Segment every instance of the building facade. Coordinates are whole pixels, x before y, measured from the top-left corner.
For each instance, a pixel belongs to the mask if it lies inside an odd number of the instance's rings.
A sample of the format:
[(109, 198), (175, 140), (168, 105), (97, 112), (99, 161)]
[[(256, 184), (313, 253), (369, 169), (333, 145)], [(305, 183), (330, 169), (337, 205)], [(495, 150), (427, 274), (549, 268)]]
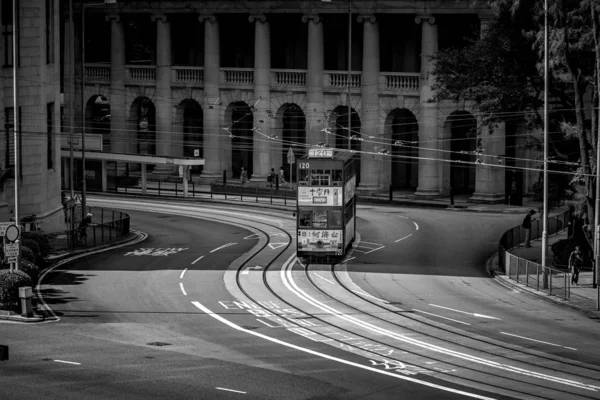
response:
[[(59, 0), (18, 1), (17, 18), (13, 19), (12, 1), (2, 1), (0, 13), (2, 35), (1, 50), (3, 79), (0, 88), (0, 108), (3, 120), (0, 141), (0, 221), (9, 221), (15, 214), (15, 179), (19, 185), (18, 207), (20, 220), (32, 220), (34, 214), (40, 228), (46, 231), (55, 231), (65, 228), (65, 224), (60, 191), (61, 164), (59, 151), (61, 88), (59, 84), (61, 71)], [(17, 114), (19, 139), (14, 140), (15, 116), (13, 67), (17, 62)], [(15, 62), (13, 56), (13, 37), (17, 32), (18, 54)], [(15, 175), (15, 149), (17, 149), (19, 172)]]
[[(489, 8), (473, 8), (470, 1), (339, 1), (274, 1), (119, 1), (116, 5), (86, 7), (83, 26), (75, 25), (76, 43), (85, 34), (85, 46), (76, 45), (76, 81), (83, 78), (83, 95), (76, 87), (75, 120), (84, 122), (86, 134), (101, 135), (104, 152), (183, 157), (203, 157), (206, 165), (194, 171), (193, 178), (205, 182), (220, 181), (224, 170), (229, 178), (238, 178), (243, 166), (252, 182), (265, 182), (271, 168), (289, 170), (286, 157), (290, 149), (299, 157), (311, 146), (320, 145), (353, 151), (360, 162), (358, 188), (362, 191), (405, 189), (425, 197), (444, 195), (450, 190), (468, 193), (473, 201), (503, 202), (511, 180), (527, 191), (535, 177), (531, 174), (509, 174), (502, 160), (510, 159), (513, 166), (525, 167), (529, 154), (519, 154), (519, 123), (501, 124), (492, 131), (478, 132), (477, 117), (465, 103), (434, 102), (431, 56), (444, 47), (465, 45), (469, 37), (480, 34), (491, 17)], [(153, 175), (159, 177), (175, 173), (168, 165), (154, 167)]]

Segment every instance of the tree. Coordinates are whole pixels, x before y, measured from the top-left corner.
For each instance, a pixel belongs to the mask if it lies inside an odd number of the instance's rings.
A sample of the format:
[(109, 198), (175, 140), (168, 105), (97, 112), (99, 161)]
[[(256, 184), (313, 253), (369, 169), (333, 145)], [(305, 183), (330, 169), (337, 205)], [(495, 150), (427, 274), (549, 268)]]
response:
[[(542, 2), (531, 0), (491, 0), (486, 3), (493, 9), (495, 18), (486, 32), (464, 49), (445, 49), (434, 56), (435, 67), (433, 73), (436, 79), (437, 99), (470, 100), (480, 117), (482, 127), (492, 127), (497, 123), (512, 118), (524, 120), (531, 129), (543, 126), (543, 103), (544, 11)], [(571, 190), (577, 203), (578, 215), (587, 225), (594, 217), (595, 156), (598, 146), (597, 140), (598, 122), (598, 90), (600, 86), (600, 45), (598, 9), (593, 0), (549, 0), (548, 18), (549, 32), (549, 89), (550, 109), (549, 150), (554, 161), (549, 163), (549, 170), (557, 172), (567, 166), (567, 172), (573, 173)], [(591, 243), (593, 231), (580, 232)], [(541, 145), (532, 140), (531, 146)]]

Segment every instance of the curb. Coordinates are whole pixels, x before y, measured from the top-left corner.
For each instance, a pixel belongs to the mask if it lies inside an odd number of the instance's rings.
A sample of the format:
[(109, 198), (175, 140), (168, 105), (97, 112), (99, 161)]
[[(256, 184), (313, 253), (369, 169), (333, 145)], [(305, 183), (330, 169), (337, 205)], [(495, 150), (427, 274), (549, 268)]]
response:
[(494, 253), (486, 262), (486, 269), (489, 275), (499, 284), (509, 289), (524, 293), (542, 300), (580, 312), (590, 318), (597, 319), (600, 314), (596, 311), (583, 308), (568, 301), (535, 289), (512, 280), (505, 275), (504, 272), (498, 269), (498, 253)]
[(82, 257), (89, 253), (93, 253), (114, 247), (123, 246), (140, 238), (140, 234), (130, 232), (127, 236), (101, 245), (49, 257), (48, 259), (53, 265), (47, 267), (39, 272), (39, 277), (34, 289), (34, 294), (32, 301), (33, 317), (23, 317), (22, 315), (12, 312), (8, 315), (0, 315), (0, 320), (25, 323), (36, 323), (48, 321), (58, 321), (59, 319), (39, 296), (39, 290), (40, 282), (46, 274), (56, 267), (68, 262), (72, 259)]

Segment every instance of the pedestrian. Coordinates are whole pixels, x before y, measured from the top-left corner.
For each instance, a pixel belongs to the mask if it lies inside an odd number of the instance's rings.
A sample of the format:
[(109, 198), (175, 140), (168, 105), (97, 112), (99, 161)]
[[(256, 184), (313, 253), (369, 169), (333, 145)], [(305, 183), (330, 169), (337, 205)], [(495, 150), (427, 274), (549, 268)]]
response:
[(268, 177), (268, 181), (270, 185), (271, 189), (273, 186), (273, 184), (276, 178), (276, 174), (273, 167), (270, 172), (270, 173)]
[(78, 228), (79, 237), (77, 241), (78, 246), (79, 245), (85, 245), (87, 241), (87, 230), (88, 226), (92, 225), (92, 217), (93, 215), (91, 213), (87, 213), (87, 214), (81, 221)]
[(583, 263), (583, 255), (581, 251), (580, 246), (576, 246), (574, 251), (570, 254), (569, 259), (569, 269), (572, 275), (571, 283), (578, 285), (579, 273)]
[(522, 228), (525, 229), (525, 247), (532, 247), (530, 243), (531, 237), (531, 230), (532, 216), (537, 212), (533, 209), (528, 212), (528, 213), (525, 217), (522, 223)]
[(242, 168), (241, 166), (241, 175), (240, 177), (241, 185), (244, 186), (247, 180), (247, 173), (243, 166)]
[(285, 179), (285, 174), (283, 166), (281, 166), (279, 172), (279, 176), (280, 184), (287, 184), (286, 180)]

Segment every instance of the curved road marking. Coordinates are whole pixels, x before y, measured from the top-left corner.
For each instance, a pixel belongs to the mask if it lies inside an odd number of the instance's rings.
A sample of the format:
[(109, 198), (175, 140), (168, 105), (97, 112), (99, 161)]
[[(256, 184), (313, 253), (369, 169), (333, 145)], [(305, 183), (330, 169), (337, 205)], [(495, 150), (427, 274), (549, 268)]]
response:
[(210, 253), (213, 253), (214, 252), (230, 246), (232, 246), (238, 243), (230, 243), (232, 242), (228, 243), (217, 248), (210, 251)]
[(354, 292), (360, 295), (372, 298), (378, 301), (385, 303), (385, 304), (389, 304), (389, 302), (385, 300), (378, 298), (370, 294), (359, 290), (351, 289)]
[(469, 325), (471, 324), (464, 322), (450, 318), (435, 314), (419, 310), (415, 309), (412, 310), (421, 313), (430, 315), (435, 316), (440, 318), (445, 319), (462, 324)]
[(499, 332), (502, 334), (519, 338), (532, 341), (541, 343), (553, 346), (566, 348), (572, 350), (577, 350), (577, 349), (570, 347), (560, 345), (548, 342), (535, 339), (517, 335), (505, 332)]
[(331, 284), (335, 284), (336, 283), (332, 281), (323, 277), (319, 274), (318, 273), (314, 273), (314, 275), (315, 275), (321, 279)]
[(181, 290), (183, 293), (183, 294), (187, 296), (187, 294), (184, 288), (183, 283), (180, 282), (180, 286)]
[(210, 310), (197, 301), (191, 301), (193, 305), (206, 314), (236, 330), (270, 341), (277, 344), (281, 345), (316, 356), (377, 373), (393, 377), (399, 379), (412, 382), (444, 391), (455, 393), (478, 399), (492, 400), (492, 398), (487, 397), (446, 387), (425, 381), (381, 370), (349, 361), (322, 353), (287, 342), (256, 332), (248, 330), (226, 319)]
[(477, 317), (490, 319), (499, 320), (501, 319), (494, 317), (476, 313), (467, 312), (459, 310), (454, 309), (447, 307), (433, 304), (429, 304), (430, 306), (445, 309), (456, 312), (474, 316)]
[(183, 279), (183, 277), (185, 273), (187, 270), (187, 268), (186, 268), (181, 272), (180, 279)]
[(415, 226), (416, 230), (419, 230), (419, 227), (417, 223), (413, 221), (413, 223)]
[(53, 361), (61, 363), (76, 365), (81, 365), (81, 363), (74, 362), (61, 360), (53, 360)]
[(46, 275), (55, 269), (74, 260), (91, 255), (100, 253), (135, 244), (143, 241), (149, 236), (146, 233), (132, 229), (130, 231), (138, 235), (138, 238), (115, 246), (103, 248), (91, 252), (79, 254), (65, 259), (59, 262), (53, 266), (46, 269), (39, 278), (35, 288), (36, 293), (43, 305), (44, 309), (51, 313), (54, 320), (56, 321), (60, 321), (60, 319), (48, 305), (45, 301), (41, 292), (40, 291), (40, 284)]
[(409, 237), (410, 237), (413, 235), (411, 234), (408, 235), (395, 241), (396, 243), (408, 238)]
[(280, 272), (281, 279), (288, 290), (308, 303), (336, 317), (352, 323), (370, 331), (384, 335), (394, 339), (426, 349), (435, 352), (459, 358), (464, 360), (518, 374), (553, 382), (595, 392), (597, 390), (585, 383), (546, 374), (502, 363), (432, 344), (385, 329), (344, 313), (309, 296), (308, 294), (298, 287), (292, 277), (292, 267), (295, 262), (295, 255), (292, 255), (284, 264)]
[(192, 265), (201, 260), (204, 256), (205, 255), (201, 256), (195, 260), (191, 263)]

